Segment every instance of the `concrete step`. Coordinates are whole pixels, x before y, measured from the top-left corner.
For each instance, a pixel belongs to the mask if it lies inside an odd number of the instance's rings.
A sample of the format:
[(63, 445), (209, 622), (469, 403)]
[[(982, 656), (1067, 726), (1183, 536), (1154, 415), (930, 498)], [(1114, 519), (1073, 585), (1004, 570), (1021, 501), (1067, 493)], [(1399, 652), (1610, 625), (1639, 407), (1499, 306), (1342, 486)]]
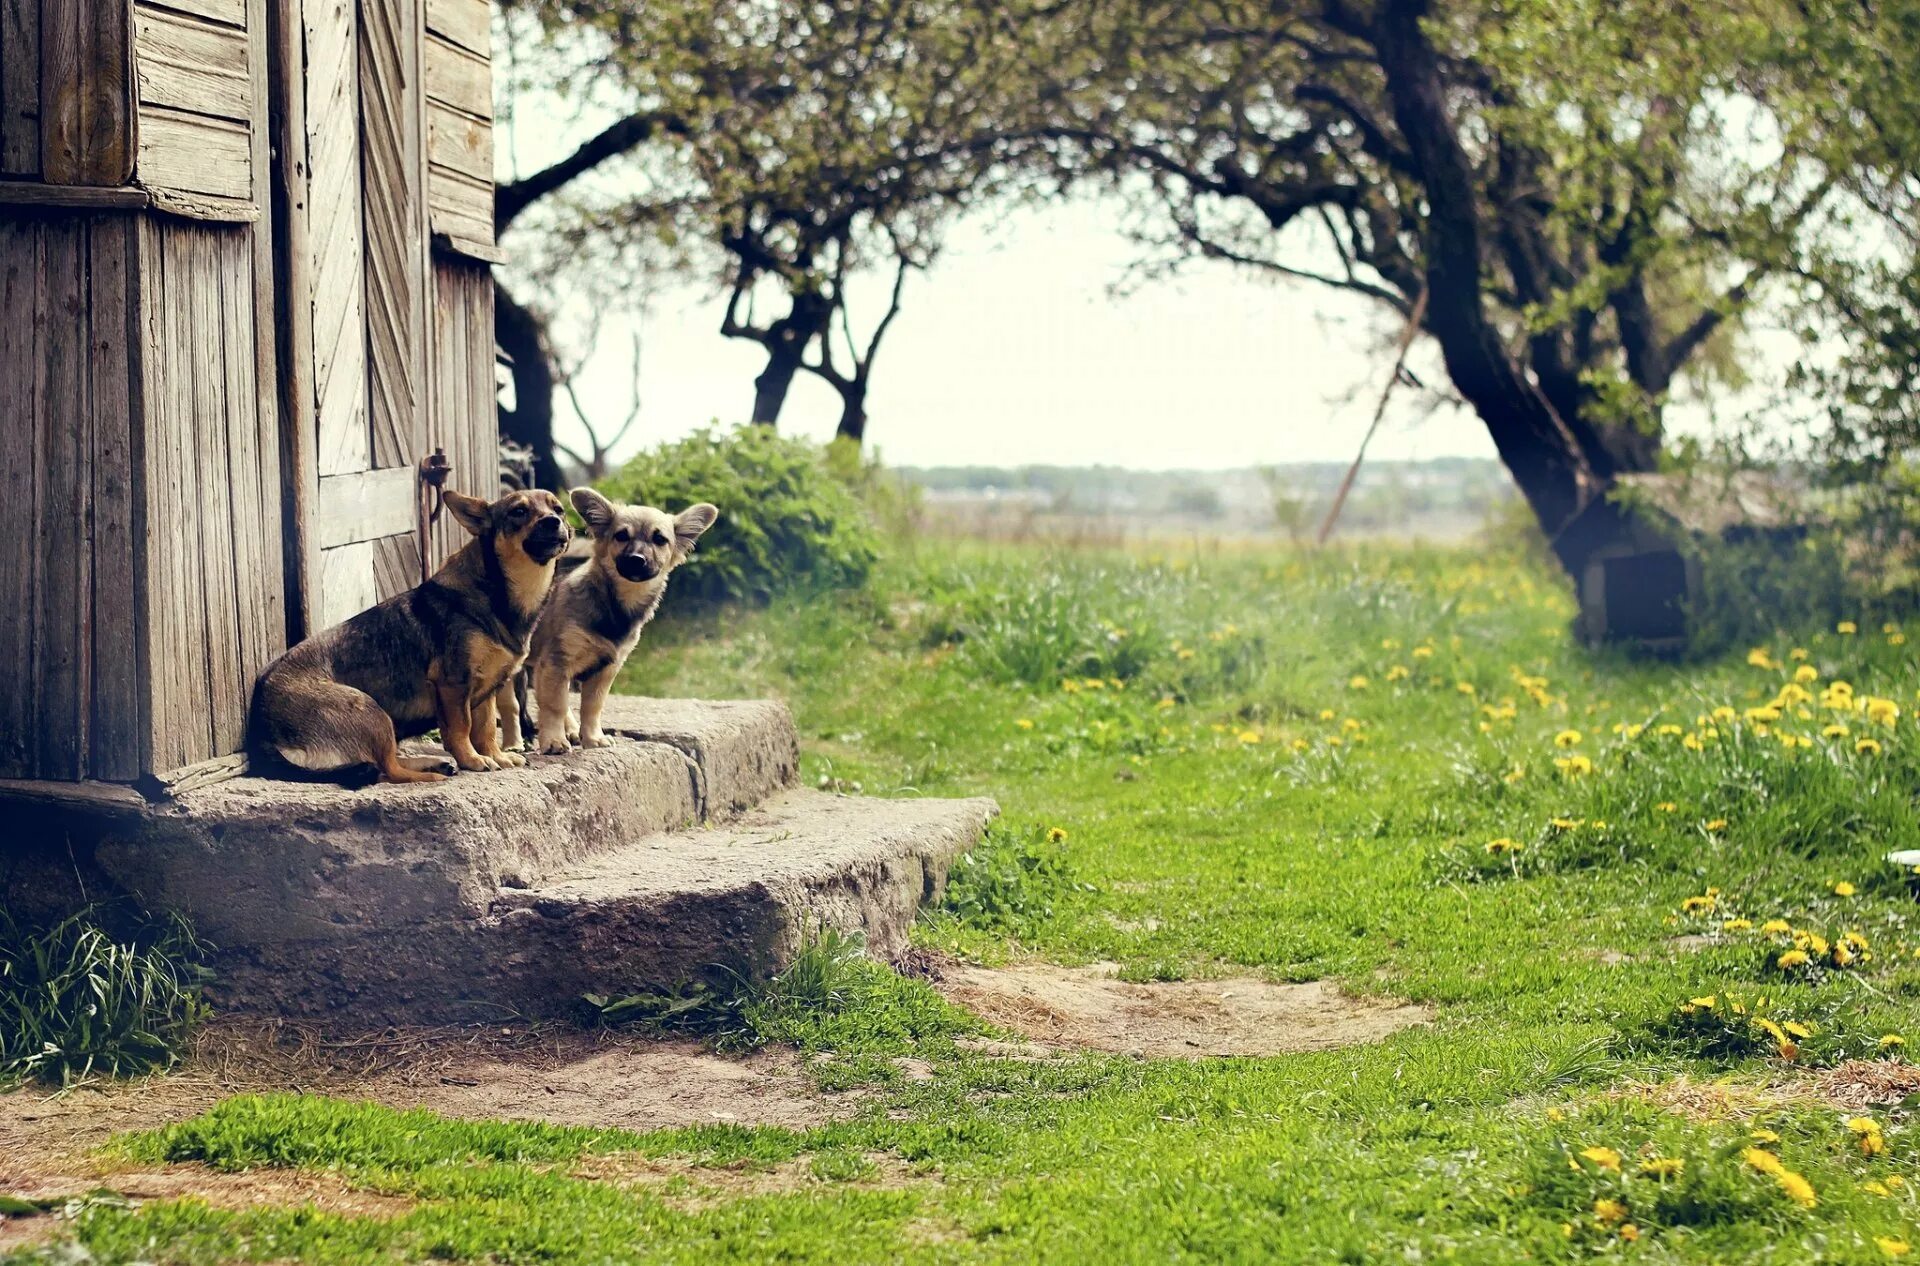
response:
[(651, 837), (597, 856), (536, 889), (501, 888), (484, 917), (426, 920), (406, 929), (363, 929), (355, 935), (271, 941), (222, 956), (216, 996), (227, 1007), (385, 1024), (457, 1021), (498, 1016), (563, 1017), (579, 1014), (581, 996), (670, 989), (729, 970), (764, 978), (788, 963), (809, 932), (826, 926), (865, 936), (870, 952), (884, 960), (902, 952), (919, 905), (941, 893), (951, 863), (976, 842), (997, 809), (991, 800), (878, 800), (791, 790), (728, 826), (692, 829)]
[(898, 954), (919, 904), (939, 892), (951, 861), (974, 843), (996, 809), (990, 801), (870, 800), (794, 790), (799, 743), (783, 705), (616, 698), (603, 718), (615, 744), (431, 785), (363, 787), (246, 777), (185, 793), (172, 803), (103, 824), (94, 852), (100, 868), (152, 908), (179, 910), (217, 950), (215, 1000), (227, 1008), (375, 1023), (441, 1022), (499, 1015), (559, 1016), (577, 1010), (581, 994), (673, 987), (724, 966), (750, 973), (776, 972), (801, 944), (806, 929), (825, 925), (863, 934), (878, 956)]
[(95, 857), (110, 876), (153, 906), (181, 911), (215, 944), (241, 946), (345, 937), (430, 921), (484, 916), (501, 886), (528, 888), (594, 854), (695, 823), (727, 820), (795, 781), (798, 764), (797, 734), (784, 705), (761, 701), (730, 703), (622, 698), (609, 702), (607, 722), (618, 741), (606, 748), (531, 759), (524, 768), (460, 775), (440, 784), (344, 787), (334, 783), (243, 777), (186, 793), (170, 804), (105, 826)]
[(870, 799), (796, 790), (784, 792), (727, 828), (681, 832), (649, 839), (600, 857), (534, 890), (501, 892), (487, 926), (505, 952), (494, 964), (502, 976), (543, 983), (569, 1001), (589, 992), (616, 994), (671, 986), (705, 973), (688, 967), (722, 966), (745, 973), (772, 974), (790, 960), (808, 934), (829, 927), (863, 936), (872, 955), (892, 960), (907, 948), (909, 930), (922, 903), (939, 898), (951, 863), (976, 843), (998, 808), (990, 799)]

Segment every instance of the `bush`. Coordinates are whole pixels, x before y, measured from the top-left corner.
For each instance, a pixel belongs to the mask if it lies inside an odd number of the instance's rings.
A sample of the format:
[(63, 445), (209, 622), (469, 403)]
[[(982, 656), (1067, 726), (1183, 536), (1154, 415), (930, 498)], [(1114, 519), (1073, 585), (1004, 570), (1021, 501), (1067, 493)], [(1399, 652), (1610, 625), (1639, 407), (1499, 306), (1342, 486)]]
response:
[(170, 1065), (192, 1026), (203, 1017), (204, 948), (177, 917), (161, 922), (140, 918), (128, 934), (108, 931), (113, 913), (95, 906), (48, 928), (30, 930), (0, 911), (0, 1082), (28, 1077), (69, 1082), (97, 1072), (119, 1077)]
[(643, 993), (614, 998), (590, 994), (584, 1001), (602, 1024), (629, 1024), (649, 1032), (702, 1038), (720, 1050), (745, 1050), (778, 1043), (811, 1052), (901, 1055), (930, 1042), (935, 1047), (949, 1045), (954, 1037), (983, 1031), (979, 1021), (945, 1001), (925, 983), (906, 978), (866, 956), (861, 939), (825, 927), (812, 936), (785, 969), (770, 980), (757, 982), (730, 970), (719, 983), (692, 981), (671, 994)]
[(874, 527), (854, 491), (830, 469), (822, 448), (777, 434), (772, 427), (748, 425), (727, 432), (708, 428), (635, 457), (598, 487), (615, 502), (642, 502), (675, 512), (701, 500), (718, 505), (722, 517), (703, 539), (696, 558), (675, 577), (675, 599), (764, 602), (786, 591), (864, 586), (879, 555)]

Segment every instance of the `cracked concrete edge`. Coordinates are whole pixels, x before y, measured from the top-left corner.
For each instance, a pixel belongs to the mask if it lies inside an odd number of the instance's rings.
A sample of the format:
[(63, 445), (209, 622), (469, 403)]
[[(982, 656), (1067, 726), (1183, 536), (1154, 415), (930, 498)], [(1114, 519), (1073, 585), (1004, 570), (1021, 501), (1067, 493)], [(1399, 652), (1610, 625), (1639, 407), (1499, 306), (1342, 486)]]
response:
[(603, 713), (603, 728), (628, 737), (675, 746), (689, 755), (699, 771), (702, 810), (707, 821), (725, 822), (762, 803), (767, 797), (797, 782), (800, 750), (797, 728), (786, 705), (772, 700), (711, 701), (611, 695)]

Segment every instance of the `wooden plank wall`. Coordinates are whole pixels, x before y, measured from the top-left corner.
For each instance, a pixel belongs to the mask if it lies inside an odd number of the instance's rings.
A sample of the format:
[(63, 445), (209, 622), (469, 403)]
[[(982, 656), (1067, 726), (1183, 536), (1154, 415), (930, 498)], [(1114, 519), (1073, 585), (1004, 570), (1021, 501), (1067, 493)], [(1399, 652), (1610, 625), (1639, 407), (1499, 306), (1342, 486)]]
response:
[[(428, 448), (444, 447), (453, 472), (448, 487), (491, 499), (498, 495), (498, 422), (493, 349), (494, 290), (491, 272), (482, 265), (445, 255), (434, 262), (435, 299), (433, 321)], [(444, 512), (432, 532), (432, 562), (437, 566), (471, 538)]]
[(255, 197), (255, 129), (266, 126), (258, 111), (258, 85), (265, 72), (246, 0), (168, 0), (163, 4), (137, 0), (133, 12), (138, 103), (138, 178), (143, 185), (160, 190), (251, 205)]
[(151, 666), (150, 770), (166, 771), (240, 750), (251, 683), (285, 644), (280, 523), (281, 476), (276, 414), (262, 404), (257, 357), (253, 227), (212, 225), (160, 217), (140, 220), (141, 429), (135, 444), (144, 454), (145, 661)]
[(131, 432), (133, 220), (120, 216), (14, 217), (0, 222), (0, 382), (8, 383), (8, 417), (0, 439), (0, 648), (0, 777), (47, 779), (133, 778), (144, 754), (136, 640), (136, 543), (140, 532), (136, 441)]
[(130, 180), (133, 168), (132, 62), (130, 12), (123, 0), (0, 0), (0, 179), (38, 180), (56, 186), (123, 186)]
[(489, 245), (495, 241), (493, 225), (493, 106), (490, 55), (490, 15), (487, 0), (427, 0), (427, 35), (425, 49), (430, 203), (433, 232), (456, 241)]

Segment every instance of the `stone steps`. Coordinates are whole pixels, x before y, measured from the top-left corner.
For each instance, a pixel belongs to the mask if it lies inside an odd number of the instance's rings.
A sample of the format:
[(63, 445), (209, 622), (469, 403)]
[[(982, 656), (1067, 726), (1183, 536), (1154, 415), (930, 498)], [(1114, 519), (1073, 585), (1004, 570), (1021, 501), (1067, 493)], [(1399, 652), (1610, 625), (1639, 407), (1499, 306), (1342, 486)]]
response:
[(620, 697), (609, 701), (604, 727), (618, 739), (608, 748), (531, 759), (525, 768), (458, 776), (442, 784), (358, 788), (246, 777), (187, 793), (170, 805), (104, 824), (94, 852), (100, 867), (153, 908), (180, 910), (218, 950), (216, 998), (230, 1008), (391, 1023), (451, 1020), (493, 1014), (558, 1015), (576, 1008), (581, 993), (671, 988), (715, 969), (776, 972), (799, 946), (806, 927), (825, 925), (863, 934), (877, 956), (898, 953), (918, 904), (939, 891), (949, 863), (974, 843), (995, 811), (991, 801), (873, 800), (795, 791), (799, 748), (791, 716), (776, 702), (717, 703)]

